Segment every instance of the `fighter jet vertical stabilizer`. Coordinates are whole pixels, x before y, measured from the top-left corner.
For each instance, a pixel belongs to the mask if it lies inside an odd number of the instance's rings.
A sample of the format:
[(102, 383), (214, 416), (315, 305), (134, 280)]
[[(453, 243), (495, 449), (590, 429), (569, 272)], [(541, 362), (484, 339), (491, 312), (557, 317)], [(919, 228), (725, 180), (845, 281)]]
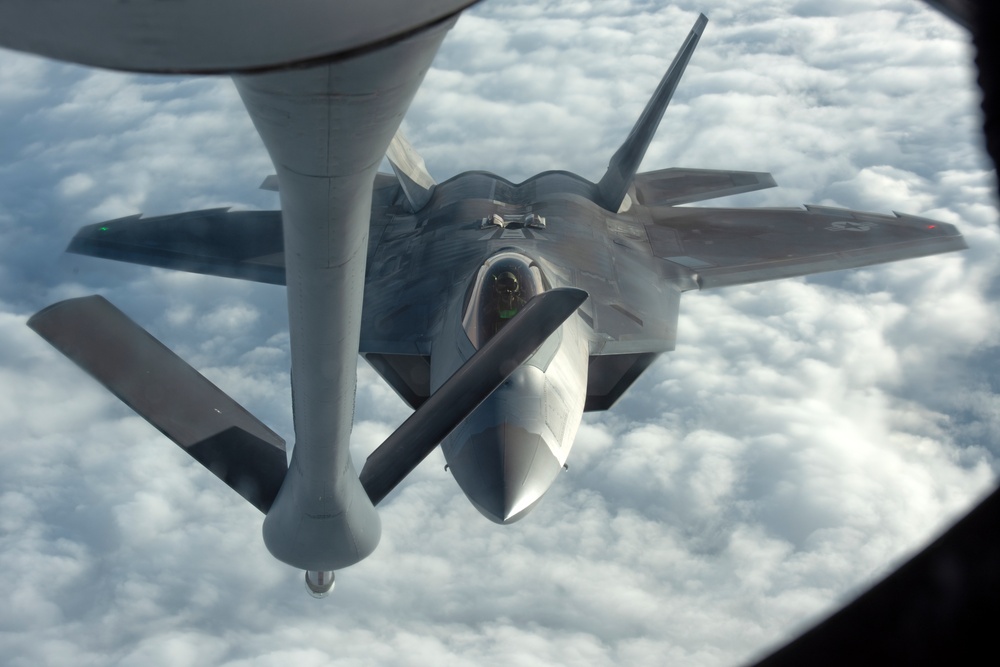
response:
[(436, 183), (427, 171), (424, 160), (412, 146), (399, 129), (390, 144), (386, 155), (405, 195), (410, 204), (411, 210), (415, 212), (421, 210), (429, 201), (433, 193)]
[[(376, 547), (381, 527), (374, 507), (439, 442), (451, 471), (472, 504), (490, 520), (504, 525), (521, 519), (534, 508), (565, 467), (584, 411), (609, 409), (658, 356), (675, 348), (681, 293), (856, 267), (956, 250), (966, 246), (955, 226), (906, 214), (885, 215), (820, 206), (800, 208), (702, 208), (677, 205), (775, 186), (765, 172), (673, 168), (635, 174), (707, 20), (701, 15), (599, 184), (567, 171), (546, 171), (518, 184), (486, 171), (469, 171), (434, 184), (418, 155), (395, 130), (449, 23), (435, 23), (382, 47), (316, 67), (238, 76), (236, 83), (276, 167), (282, 211), (196, 211), (141, 220), (139, 215), (82, 228), (70, 247), (73, 252), (168, 268), (287, 286), (295, 443), (286, 474), (282, 442), (197, 373), (97, 300), (72, 300), (43, 311), (30, 321), (34, 328), (263, 512), (265, 544), (278, 559), (304, 570), (311, 595), (328, 593), (336, 570), (356, 562)], [(369, 457), (359, 479), (348, 451), (359, 352), (416, 412)], [(387, 148), (396, 175), (374, 173)]]
[(700, 14), (684, 43), (625, 141), (611, 159), (607, 171), (597, 185), (598, 193), (597, 203), (608, 211), (618, 212), (651, 141), (708, 21), (704, 14)]

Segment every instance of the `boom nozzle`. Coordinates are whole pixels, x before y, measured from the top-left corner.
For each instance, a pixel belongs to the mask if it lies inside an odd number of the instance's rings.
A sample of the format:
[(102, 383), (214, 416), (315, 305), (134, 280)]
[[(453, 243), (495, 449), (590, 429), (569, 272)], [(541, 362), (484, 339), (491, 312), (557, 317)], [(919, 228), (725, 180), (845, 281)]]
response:
[(308, 593), (313, 597), (319, 599), (326, 597), (333, 589), (335, 582), (335, 575), (334, 571), (305, 571), (305, 582)]

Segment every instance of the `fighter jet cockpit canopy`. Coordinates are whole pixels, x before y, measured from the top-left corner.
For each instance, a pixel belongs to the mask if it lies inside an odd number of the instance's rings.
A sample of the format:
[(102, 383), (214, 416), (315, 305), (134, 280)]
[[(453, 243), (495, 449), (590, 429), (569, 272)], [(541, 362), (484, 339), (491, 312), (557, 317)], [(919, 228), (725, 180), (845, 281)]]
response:
[(463, 326), (471, 342), (478, 349), (518, 313), (530, 299), (545, 290), (540, 269), (531, 259), (512, 251), (506, 251), (493, 256), (484, 262), (470, 288), (463, 315)]

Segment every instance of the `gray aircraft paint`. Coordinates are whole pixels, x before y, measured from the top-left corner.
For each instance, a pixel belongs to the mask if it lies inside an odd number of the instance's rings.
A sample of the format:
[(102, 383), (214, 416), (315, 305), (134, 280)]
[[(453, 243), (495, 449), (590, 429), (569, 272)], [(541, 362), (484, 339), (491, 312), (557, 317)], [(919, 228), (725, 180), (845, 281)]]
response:
[(362, 3), (339, 0), (287, 0), (278, 4), (268, 0), (173, 0), (169, 3), (159, 0), (9, 0), (0, 4), (0, 44), (6, 47), (86, 65), (127, 71), (169, 73), (245, 73), (278, 69), (353, 55), (379, 43), (388, 44), (457, 14), (476, 0), (366, 0)]
[[(591, 296), (570, 320), (442, 443), (445, 455), (468, 498), (489, 518), (506, 523), (520, 518), (540, 499), (565, 461), (584, 410), (608, 409), (655, 357), (674, 348), (680, 295), (688, 290), (761, 281), (932, 254), (965, 247), (953, 226), (910, 216), (889, 216), (822, 207), (799, 209), (712, 209), (675, 206), (775, 185), (767, 173), (673, 169), (634, 174), (705, 22), (701, 17), (641, 118), (598, 185), (568, 172), (544, 172), (518, 185), (486, 172), (468, 172), (438, 184), (429, 183), (416, 150), (399, 140), (393, 164), (397, 177), (361, 170), (375, 185), (353, 183), (371, 202), (364, 288), (354, 272), (341, 302), (319, 287), (306, 308), (293, 305), (300, 278), (310, 272), (296, 257), (314, 251), (313, 244), (295, 236), (294, 221), (353, 204), (352, 221), (362, 217), (357, 196), (323, 204), (305, 193), (303, 170), (290, 169), (281, 151), (292, 147), (291, 162), (306, 159), (313, 144), (303, 134), (286, 144), (264, 136), (276, 165), (284, 212), (204, 211), (144, 220), (131, 218), (83, 228), (71, 245), (71, 251), (165, 267), (289, 285), (295, 403), (300, 404), (299, 388), (306, 385), (309, 405), (343, 409), (353, 398), (353, 379), (345, 372), (356, 348), (408, 403), (418, 409), (449, 374), (474, 353), (465, 304), (482, 267), (501, 253), (512, 253), (535, 265), (545, 289), (573, 285)], [(278, 499), (267, 520), (277, 526), (267, 544), (284, 560), (312, 570), (335, 569), (375, 546), (366, 530), (375, 524), (352, 470), (331, 477), (326, 469), (312, 479), (321, 486), (336, 477), (345, 493), (320, 509), (357, 513), (370, 523), (357, 529), (361, 539), (345, 546), (313, 536), (300, 542), (289, 526), (314, 510), (305, 504), (328, 496), (313, 494), (309, 481), (286, 482), (293, 500)], [(313, 333), (361, 331), (354, 344), (333, 348), (320, 336), (313, 347), (295, 332), (298, 325)], [(339, 364), (340, 380), (329, 387), (315, 387), (318, 365)], [(343, 413), (328, 430), (337, 441), (349, 424)], [(343, 247), (358, 249), (359, 227), (351, 226)], [(250, 102), (265, 125), (269, 106)], [(333, 320), (359, 312), (357, 325)], [(300, 413), (296, 411), (296, 433), (301, 449)], [(346, 163), (375, 165), (354, 155)], [(244, 99), (258, 93), (241, 83)], [(359, 301), (363, 289), (364, 311), (350, 310)]]
[[(574, 316), (546, 341), (539, 350), (520, 367), (440, 444), (450, 469), (468, 498), (485, 516), (499, 523), (510, 523), (525, 516), (547, 490), (566, 461), (582, 417), (585, 400), (588, 347), (582, 319)], [(483, 328), (494, 324), (484, 312), (494, 304), (482, 304), (477, 297), (492, 290), (490, 282), (498, 266), (503, 270), (504, 262), (519, 263), (537, 276), (538, 289), (565, 286), (544, 277), (538, 264), (516, 250), (503, 250), (488, 257), (473, 275), (472, 289), (454, 289), (442, 320), (441, 333), (433, 339), (430, 369), (430, 390), (432, 394), (476, 349), (476, 344), (490, 336)]]
[[(328, 571), (357, 562), (373, 551), (381, 535), (378, 515), (359, 481), (349, 450), (356, 386), (356, 355), (362, 306), (369, 205), (376, 169), (443, 39), (467, 2), (450, 0), (421, 4), (385, 0), (369, 4), (328, 2), (297, 3), (276, 13), (263, 2), (238, 7), (226, 2), (207, 8), (198, 2), (72, 3), (55, 0), (41, 3), (13, 2), (1, 9), (0, 45), (105, 68), (155, 72), (235, 73), (234, 82), (276, 168), (283, 209), (283, 273), (287, 278), (295, 438), (286, 475), (264, 521), (264, 540), (275, 557), (305, 570)], [(160, 411), (156, 419), (170, 422), (171, 416)], [(234, 40), (219, 40), (221, 33), (234, 34)]]
[(453, 19), (368, 54), (320, 67), (235, 77), (236, 86), (275, 165), (281, 194), (292, 369), (293, 416), (296, 436), (285, 481), (264, 521), (264, 542), (277, 559), (304, 570), (331, 571), (356, 563), (374, 551), (380, 536), (380, 521), (360, 482), (349, 452), (356, 386), (356, 366), (349, 362), (357, 349), (362, 303), (371, 188), (377, 167), (446, 32), (453, 23)]

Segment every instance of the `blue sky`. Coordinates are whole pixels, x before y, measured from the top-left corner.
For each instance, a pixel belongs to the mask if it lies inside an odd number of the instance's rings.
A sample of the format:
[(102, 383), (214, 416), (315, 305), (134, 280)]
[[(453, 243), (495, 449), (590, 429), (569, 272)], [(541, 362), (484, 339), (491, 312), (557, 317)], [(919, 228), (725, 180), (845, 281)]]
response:
[[(383, 540), (373, 557), (339, 575), (335, 595), (322, 602), (305, 596), (300, 574), (270, 558), (260, 539), (261, 516), (23, 326), (29, 314), (59, 299), (101, 292), (287, 439), (291, 436), (285, 303), (282, 289), (62, 255), (77, 227), (138, 212), (152, 215), (207, 207), (274, 208), (277, 197), (256, 187), (272, 168), (229, 80), (131, 76), (60, 64), (0, 51), (0, 434), (0, 597), (0, 652), (10, 665), (296, 665), (635, 664), (736, 665), (833, 609), (924, 542), (995, 484), (998, 461), (996, 258), (999, 244), (993, 174), (980, 148), (978, 103), (966, 35), (920, 3), (904, 0), (621, 2), (484, 2), (462, 17), (447, 39), (403, 126), (438, 180), (468, 169), (488, 169), (516, 181), (546, 169), (568, 169), (596, 179), (636, 118), (698, 13), (711, 20), (643, 166), (648, 170), (674, 166), (771, 171), (780, 188), (726, 199), (725, 206), (796, 206), (806, 203), (918, 214), (959, 225), (969, 251), (862, 270), (684, 295), (677, 349), (649, 370), (612, 411), (586, 416), (566, 471), (531, 517), (509, 527), (495, 526), (471, 508), (435, 453), (382, 508)], [(359, 461), (409, 414), (405, 406), (362, 361), (353, 449)]]

